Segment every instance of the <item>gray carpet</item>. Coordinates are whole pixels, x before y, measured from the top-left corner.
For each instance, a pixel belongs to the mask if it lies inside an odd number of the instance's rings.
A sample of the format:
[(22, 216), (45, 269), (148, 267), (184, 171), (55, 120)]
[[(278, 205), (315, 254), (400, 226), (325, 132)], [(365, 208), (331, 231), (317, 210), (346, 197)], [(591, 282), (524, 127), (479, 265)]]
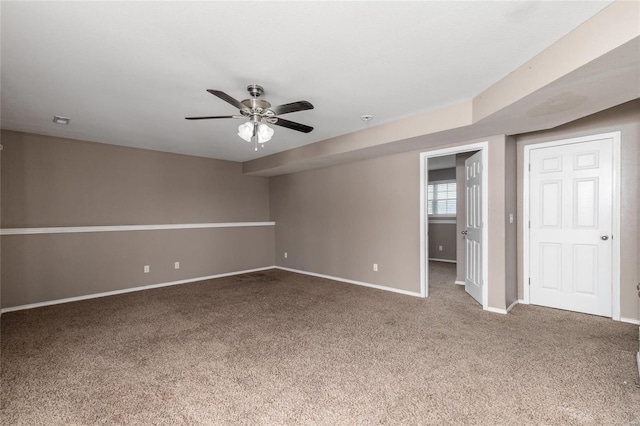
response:
[(431, 297), (422, 299), (275, 270), (4, 314), (2, 318), (1, 423), (6, 425), (113, 424), (483, 424), (613, 425), (640, 424), (640, 391), (634, 357), (638, 347), (638, 327), (598, 317), (531, 306), (516, 306), (508, 316), (485, 312), (453, 282), (453, 265), (431, 263)]

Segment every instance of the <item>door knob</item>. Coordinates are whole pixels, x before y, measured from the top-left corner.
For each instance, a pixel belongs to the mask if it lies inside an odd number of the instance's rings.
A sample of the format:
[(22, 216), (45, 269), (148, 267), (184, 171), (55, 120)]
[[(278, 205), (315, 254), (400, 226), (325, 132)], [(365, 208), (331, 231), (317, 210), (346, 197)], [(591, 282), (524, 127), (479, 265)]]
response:
[(604, 241), (608, 240), (609, 237), (607, 235), (603, 235), (599, 238), (602, 238), (600, 239)]
[(461, 234), (466, 235), (467, 235), (468, 231), (464, 230), (466, 231), (461, 231)]

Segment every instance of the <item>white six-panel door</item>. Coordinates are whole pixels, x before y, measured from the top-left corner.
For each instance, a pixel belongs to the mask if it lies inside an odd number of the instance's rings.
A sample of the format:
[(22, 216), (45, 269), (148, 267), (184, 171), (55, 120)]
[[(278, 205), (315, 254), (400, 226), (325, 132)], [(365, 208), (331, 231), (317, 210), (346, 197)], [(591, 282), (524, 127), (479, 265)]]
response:
[(482, 152), (480, 151), (465, 160), (465, 186), (466, 208), (465, 224), (466, 224), (465, 252), (466, 256), (465, 281), (465, 291), (471, 295), (478, 303), (483, 304), (482, 259), (482, 229), (483, 225), (482, 208), (482, 175), (483, 171), (482, 158)]
[(530, 229), (529, 234), (530, 277), (529, 293), (530, 303), (550, 307), (612, 317), (612, 208), (613, 144), (610, 138), (530, 150), (529, 205)]

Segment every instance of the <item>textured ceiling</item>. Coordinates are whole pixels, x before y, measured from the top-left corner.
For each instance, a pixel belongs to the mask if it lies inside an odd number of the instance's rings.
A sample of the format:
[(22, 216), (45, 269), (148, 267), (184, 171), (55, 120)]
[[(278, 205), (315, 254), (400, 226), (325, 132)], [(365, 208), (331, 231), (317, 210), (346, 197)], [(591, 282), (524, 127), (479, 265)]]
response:
[[(238, 161), (245, 161), (443, 107), (471, 98), (501, 79), (607, 6), (611, 2), (395, 2), (1, 2), (1, 128), (121, 145)], [(235, 108), (204, 91), (215, 88), (241, 100), (247, 98), (246, 85), (256, 83), (266, 88), (265, 98), (275, 105), (305, 99), (315, 104), (315, 110), (293, 113), (284, 118), (316, 127), (309, 135), (276, 126), (273, 140), (258, 152), (236, 135), (239, 120), (185, 121), (184, 116), (236, 114)], [(53, 115), (71, 116), (71, 124), (63, 127), (52, 122)], [(374, 120), (367, 124), (359, 120), (362, 114), (373, 114)]]

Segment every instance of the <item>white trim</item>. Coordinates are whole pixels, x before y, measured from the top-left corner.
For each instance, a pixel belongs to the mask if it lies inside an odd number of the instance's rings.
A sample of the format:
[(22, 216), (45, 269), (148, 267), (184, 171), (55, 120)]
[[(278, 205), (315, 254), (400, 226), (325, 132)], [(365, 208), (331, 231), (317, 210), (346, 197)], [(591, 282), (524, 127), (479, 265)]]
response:
[(640, 350), (637, 354), (637, 361), (638, 373), (640, 377)]
[(436, 219), (429, 219), (428, 222), (430, 224), (454, 224), (454, 226), (457, 222), (456, 220), (452, 220)]
[(613, 144), (613, 177), (612, 206), (613, 210), (612, 215), (613, 221), (612, 228), (612, 319), (617, 320), (621, 320), (621, 288), (621, 273), (620, 269), (621, 259), (621, 226), (620, 222), (621, 214), (621, 131), (616, 132), (612, 132)]
[(241, 227), (275, 226), (275, 222), (269, 221), (267, 222), (237, 222), (215, 223), (166, 224), (152, 225), (127, 225), (103, 226), (56, 227), (30, 228), (6, 228), (0, 229), (0, 235), (20, 235), (43, 234), (74, 233), (101, 232), (136, 231), (159, 230), (186, 229), (218, 228)]
[(489, 189), (487, 172), (490, 168), (488, 159), (489, 155), (489, 141), (480, 142), (423, 152), (420, 153), (420, 285), (422, 297), (428, 297), (428, 269), (426, 264), (428, 257), (428, 218), (426, 214), (426, 190), (428, 182), (428, 159), (432, 157), (436, 157), (473, 151), (481, 151), (483, 167), (482, 180), (483, 189), (482, 194), (483, 240), (482, 245), (483, 256), (482, 263), (482, 275), (483, 289), (482, 294), (483, 304), (483, 309), (488, 310), (488, 244), (489, 240), (487, 223), (488, 215), (488, 195)]
[[(483, 271), (483, 308), (488, 308), (488, 291), (489, 281), (488, 277), (489, 241), (488, 225), (489, 211), (489, 175), (488, 170), (490, 170), (489, 157), (489, 143), (488, 142), (484, 142), (485, 148), (482, 149), (482, 188), (483, 186), (482, 194), (483, 234), (483, 241), (482, 245), (483, 255), (482, 263)], [(505, 165), (496, 165), (496, 167), (502, 167)]]
[(620, 317), (619, 321), (636, 325), (639, 325), (640, 327), (640, 320), (631, 318)]
[(455, 283), (457, 285), (465, 285), (467, 284), (463, 281), (456, 280)]
[(524, 298), (523, 303), (530, 304), (530, 289), (528, 281), (530, 276), (529, 249), (530, 231), (528, 227), (529, 219), (529, 205), (530, 199), (529, 182), (530, 178), (528, 169), (530, 161), (530, 150), (566, 145), (608, 138), (612, 140), (613, 153), (612, 158), (613, 162), (612, 221), (612, 257), (611, 261), (612, 271), (612, 319), (622, 321), (620, 314), (620, 243), (621, 239), (620, 218), (620, 194), (621, 188), (620, 184), (621, 154), (621, 131), (605, 133), (527, 145), (524, 148), (523, 175), (523, 220), (520, 225), (523, 233), (523, 262)]
[(322, 278), (341, 282), (363, 286), (373, 288), (375, 289), (388, 291), (416, 297), (422, 297), (421, 293), (404, 290), (391, 287), (383, 286), (359, 281), (342, 278), (323, 274), (300, 270), (279, 266), (274, 266), (274, 268), (290, 272)]
[(16, 311), (41, 307), (65, 303), (110, 296), (127, 293), (188, 283), (248, 273), (274, 269), (274, 266), (258, 268), (200, 277), (176, 281), (148, 285), (92, 294), (42, 302), (16, 306), (1, 309), (1, 313)]
[(519, 300), (515, 300), (512, 304), (507, 307), (506, 310), (507, 313), (511, 311), (518, 303), (519, 305)]
[(505, 309), (490, 307), (486, 309), (491, 312), (503, 314), (507, 314), (517, 305), (522, 301), (520, 300), (516, 300)]
[(449, 263), (457, 263), (457, 261), (455, 260), (444, 259), (432, 258), (427, 259), (430, 261), (435, 261)]
[(529, 242), (530, 238), (529, 231), (529, 209), (530, 195), (529, 191), (530, 183), (529, 169), (530, 165), (530, 149), (525, 145), (523, 155), (524, 155), (523, 164), (523, 189), (523, 200), (522, 204), (523, 214), (523, 219), (520, 223), (523, 237), (523, 244), (522, 248), (523, 258), (523, 303), (529, 304), (530, 284), (529, 247)]
[(420, 189), (419, 200), (420, 218), (419, 231), (420, 247), (419, 251), (420, 257), (420, 293), (421, 297), (428, 297), (429, 290), (428, 285), (428, 269), (427, 264), (428, 260), (428, 242), (427, 233), (428, 229), (427, 200), (426, 196), (428, 181), (428, 168), (426, 154), (421, 152), (420, 157)]
[(488, 311), (501, 314), (508, 314), (516, 305), (520, 303), (520, 300), (516, 300), (505, 309), (490, 307), (487, 308)]

